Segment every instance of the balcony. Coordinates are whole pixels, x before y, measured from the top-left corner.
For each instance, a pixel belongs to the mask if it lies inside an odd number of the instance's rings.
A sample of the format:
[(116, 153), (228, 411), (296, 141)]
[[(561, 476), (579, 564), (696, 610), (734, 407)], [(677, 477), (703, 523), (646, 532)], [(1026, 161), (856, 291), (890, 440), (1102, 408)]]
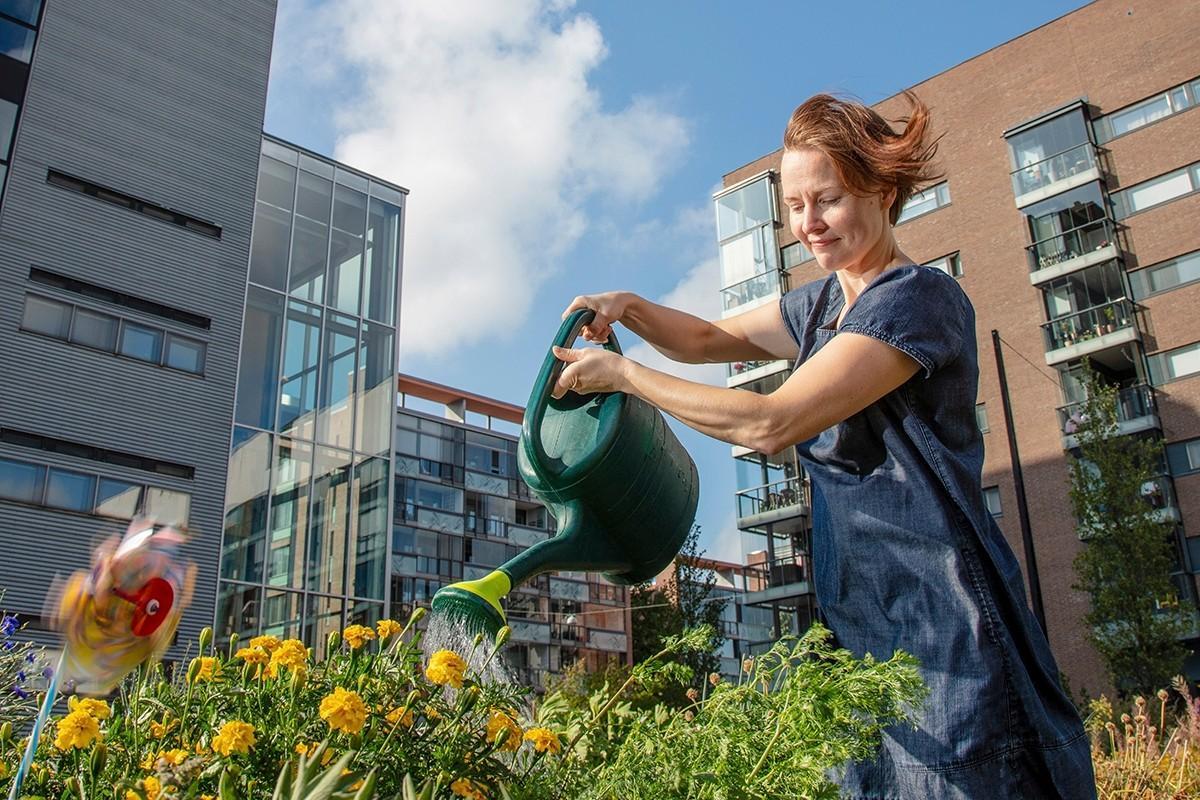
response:
[(1124, 297), (1116, 300), (1042, 324), (1046, 348), (1045, 360), (1048, 365), (1053, 365), (1119, 346), (1141, 338), (1135, 322), (1134, 305)]
[(1036, 285), (1118, 257), (1112, 221), (1101, 219), (1036, 242), (1026, 248), (1030, 271), (1030, 282)]
[(762, 587), (742, 595), (741, 602), (746, 605), (756, 605), (779, 604), (785, 607), (791, 602), (807, 597), (812, 591), (809, 574), (810, 562), (807, 553), (797, 552), (786, 555), (777, 555), (773, 561), (747, 565), (746, 568), (749, 585)]
[(1088, 141), (1065, 151), (1020, 168), (1011, 173), (1012, 185), (1017, 208), (1022, 208), (1069, 189), (1100, 179), (1100, 172), (1094, 146)]
[[(1182, 521), (1172, 481), (1168, 475), (1158, 475), (1143, 483), (1140, 489), (1141, 496), (1150, 507), (1152, 517), (1156, 522), (1165, 523), (1169, 522), (1178, 524)], [(1079, 538), (1082, 542), (1092, 538), (1092, 534), (1085, 534), (1081, 532)]]
[(721, 291), (723, 316), (731, 316), (766, 303), (768, 298), (779, 297), (786, 289), (786, 274), (776, 269), (770, 269), (726, 288)]
[(775, 533), (789, 533), (802, 527), (804, 519), (809, 513), (809, 503), (805, 484), (797, 478), (791, 478), (749, 489), (736, 492), (738, 529), (758, 528), (772, 524)]
[(742, 385), (778, 372), (786, 370), (789, 366), (789, 362), (785, 359), (777, 360), (745, 361), (733, 362), (727, 365), (727, 387), (732, 388)]
[[(1117, 401), (1117, 414), (1119, 431), (1122, 435), (1135, 433), (1151, 429), (1157, 429), (1160, 425), (1155, 404), (1153, 388), (1146, 384), (1138, 384), (1119, 389)], [(1080, 422), (1082, 401), (1060, 406), (1057, 411), (1065, 449), (1073, 449), (1079, 445), (1075, 432)]]

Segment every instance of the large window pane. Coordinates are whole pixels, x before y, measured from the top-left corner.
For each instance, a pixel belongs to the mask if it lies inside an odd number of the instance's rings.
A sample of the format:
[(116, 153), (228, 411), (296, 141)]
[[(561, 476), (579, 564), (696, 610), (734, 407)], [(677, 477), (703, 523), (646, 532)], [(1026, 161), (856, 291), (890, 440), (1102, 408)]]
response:
[(1105, 202), (1098, 183), (1090, 183), (1053, 196), (1023, 209), (1028, 222), (1032, 242), (1041, 242), (1069, 231), (1081, 228), (1106, 217)]
[(1089, 141), (1082, 109), (1077, 109), (1009, 138), (1008, 142), (1012, 161), (1012, 170), (1030, 166)]
[(300, 638), (301, 633), (300, 627), (303, 595), (298, 592), (284, 591), (269, 589), (265, 592), (263, 614), (262, 633), (282, 638)]
[(248, 289), (244, 328), (242, 335), (235, 417), (237, 423), (265, 429), (273, 428), (277, 401), (280, 351), (284, 300), (280, 295), (253, 286)]
[(18, 61), (28, 64), (31, 60), (33, 47), (36, 36), (35, 31), (10, 21), (0, 18), (0, 53)]
[(329, 223), (333, 185), (331, 181), (306, 171), (300, 171), (297, 190), (296, 213), (292, 247), (289, 289), (293, 296), (316, 303), (324, 301), (324, 285), (329, 244)]
[(46, 468), (42, 466), (8, 459), (0, 459), (0, 498), (40, 504), (42, 497), (42, 487)]
[(730, 286), (762, 273), (776, 270), (778, 266), (778, 255), (773, 230), (767, 226), (753, 230), (736, 239), (723, 243), (719, 250), (723, 285)]
[(143, 490), (142, 485), (115, 479), (101, 478), (99, 482), (96, 499), (96, 513), (123, 519), (131, 519), (137, 514), (141, 505)]
[(395, 361), (393, 353), (394, 330), (390, 327), (373, 323), (364, 323), (356, 383), (356, 402), (358, 410), (356, 416), (356, 449), (363, 453), (376, 454), (387, 452), (391, 448), (392, 430), (392, 411), (394, 407), (395, 387)]
[(250, 281), (282, 290), (285, 286), (296, 179), (296, 170), (294, 166), (263, 156), (260, 161), (259, 179), (251, 248)]
[(353, 398), (358, 346), (358, 324), (355, 319), (337, 314), (329, 313), (324, 334), (324, 347), (321, 384), (318, 402), (316, 439), (320, 442), (346, 448), (353, 447)]
[(389, 460), (382, 458), (371, 458), (356, 464), (354, 479), (355, 501), (355, 528), (352, 532), (350, 550), (354, 560), (354, 569), (352, 595), (369, 599), (383, 599), (389, 525), (388, 500)]
[(72, 306), (34, 296), (27, 296), (22, 324), (23, 329), (66, 340), (70, 327)]
[(145, 515), (155, 523), (180, 527), (186, 527), (190, 511), (190, 495), (182, 492), (152, 487), (148, 487), (146, 494), (146, 502)]
[(216, 634), (219, 641), (227, 640), (231, 634), (236, 633), (244, 641), (258, 634), (261, 615), (261, 588), (257, 586), (246, 586), (222, 581), (219, 589), (216, 620)]
[(716, 199), (718, 239), (722, 241), (755, 226), (768, 224), (774, 221), (771, 198), (771, 182), (765, 177), (736, 191), (725, 194)]
[(342, 631), (343, 625), (342, 617), (344, 601), (340, 598), (309, 595), (306, 601), (302, 638), (306, 646), (312, 648), (314, 659), (319, 660), (326, 658), (326, 648), (330, 633)]
[(85, 309), (77, 308), (75, 312), (71, 336), (71, 342), (111, 352), (115, 350), (118, 322), (116, 318), (90, 311)]
[(289, 300), (287, 315), (279, 408), (279, 430), (310, 440), (314, 438), (314, 414), (317, 396), (322, 312), (321, 308)]
[(399, 253), (400, 208), (376, 198), (370, 200), (365, 262), (366, 270), (363, 282), (363, 315), (371, 319), (386, 323), (392, 323)]
[(19, 106), (9, 101), (0, 99), (0, 160), (8, 160)]
[(1129, 211), (1134, 212), (1160, 204), (1192, 191), (1192, 184), (1190, 175), (1185, 170), (1175, 174), (1149, 181), (1139, 186), (1127, 190), (1124, 195)]
[(173, 335), (168, 336), (165, 364), (169, 367), (193, 373), (199, 374), (203, 372), (205, 347), (203, 343), (193, 340)]
[(350, 493), (352, 457), (350, 452), (318, 446), (315, 455), (311, 519), (312, 523), (309, 534), (307, 564), (307, 589), (324, 593), (339, 594), (344, 591), (347, 565), (347, 539), (349, 534), (351, 501)]
[(121, 328), (119, 352), (124, 355), (151, 363), (158, 364), (161, 360), (163, 331), (129, 322), (125, 322)]
[(0, 11), (7, 15), (25, 22), (31, 25), (36, 25), (39, 11), (41, 6), (41, 0), (0, 0)]
[(45, 504), (52, 507), (82, 512), (91, 512), (94, 506), (94, 497), (96, 486), (95, 476), (54, 468), (50, 468), (47, 482)]
[(272, 453), (270, 434), (236, 427), (227, 476), (226, 505), (221, 572), (221, 577), (252, 582), (261, 582), (263, 578), (267, 529), (267, 514), (270, 468)]
[(1140, 300), (1149, 295), (1165, 291), (1200, 280), (1200, 251), (1196, 251), (1168, 261), (1129, 273), (1135, 300)]
[(359, 314), (359, 300), (367, 206), (367, 196), (362, 193), (341, 184), (335, 186), (333, 210), (333, 227), (327, 292), (328, 304), (340, 310), (353, 314)]
[(272, 474), (271, 532), (268, 544), (268, 584), (301, 588), (303, 575), (304, 544), (308, 523), (308, 510), (309, 483), (311, 475), (312, 445), (285, 440), (278, 440)]

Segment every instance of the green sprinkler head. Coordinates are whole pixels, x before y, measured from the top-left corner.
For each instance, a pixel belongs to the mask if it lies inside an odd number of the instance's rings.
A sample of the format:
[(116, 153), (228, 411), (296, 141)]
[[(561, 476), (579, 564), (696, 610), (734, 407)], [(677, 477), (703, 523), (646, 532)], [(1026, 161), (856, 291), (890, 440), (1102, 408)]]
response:
[(451, 584), (442, 588), (435, 594), (431, 604), (432, 614), (441, 616), (448, 621), (460, 623), (471, 634), (481, 633), (493, 640), (502, 627), (506, 626), (506, 617), (498, 601), (512, 589), (512, 581), (503, 570), (495, 570), (482, 578)]

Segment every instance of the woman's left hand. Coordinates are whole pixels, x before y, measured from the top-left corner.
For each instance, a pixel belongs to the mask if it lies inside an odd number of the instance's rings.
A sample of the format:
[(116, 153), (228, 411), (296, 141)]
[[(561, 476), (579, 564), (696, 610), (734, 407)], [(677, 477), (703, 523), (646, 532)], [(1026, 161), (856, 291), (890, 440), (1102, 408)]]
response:
[(566, 364), (552, 392), (553, 398), (561, 398), (569, 391), (581, 394), (622, 391), (625, 384), (626, 369), (629, 363), (623, 356), (613, 352), (597, 348), (576, 349), (553, 347), (554, 356)]

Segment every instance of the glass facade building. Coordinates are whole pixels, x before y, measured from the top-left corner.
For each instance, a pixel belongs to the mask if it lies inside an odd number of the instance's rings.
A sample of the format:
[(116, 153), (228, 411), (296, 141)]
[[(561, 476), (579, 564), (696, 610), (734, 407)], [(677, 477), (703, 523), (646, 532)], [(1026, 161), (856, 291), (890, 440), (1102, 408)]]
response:
[(388, 559), (392, 432), (394, 428), (398, 297), (406, 191), (267, 136), (262, 143), (230, 454), (216, 621), (221, 635), (266, 633), (301, 638), (320, 655), (327, 634), (351, 622), (370, 624), (383, 617), (389, 600)]

